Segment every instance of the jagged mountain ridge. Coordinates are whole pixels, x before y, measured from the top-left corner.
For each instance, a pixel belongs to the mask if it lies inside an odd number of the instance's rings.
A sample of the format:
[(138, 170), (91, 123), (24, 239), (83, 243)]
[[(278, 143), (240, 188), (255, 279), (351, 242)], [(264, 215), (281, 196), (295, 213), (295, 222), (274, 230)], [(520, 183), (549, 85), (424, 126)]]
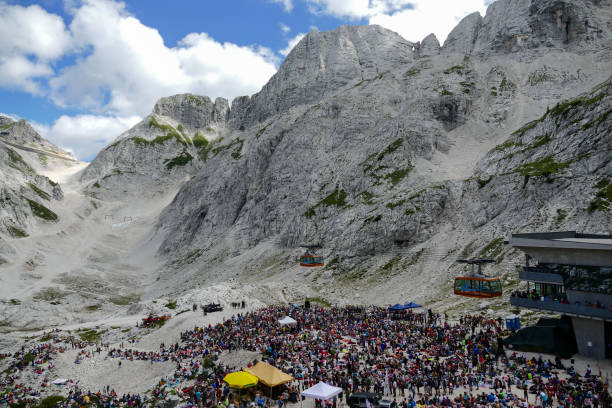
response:
[[(506, 0), (493, 4), (484, 18), (475, 13), (464, 18), (450, 34), (442, 48), (433, 34), (425, 38), (421, 44), (407, 41), (396, 34), (379, 26), (354, 27), (343, 26), (329, 33), (311, 32), (294, 48), (280, 68), (260, 92), (251, 97), (240, 97), (233, 100), (231, 111), (223, 100), (223, 112), (212, 121), (217, 124), (206, 137), (208, 141), (227, 136), (223, 130), (242, 130), (264, 122), (266, 118), (287, 112), (292, 108), (315, 102), (325, 96), (349, 87), (359, 81), (369, 81), (390, 71), (393, 67), (410, 65), (441, 53), (447, 56), (460, 55), (466, 58), (473, 53), (481, 57), (513, 53), (523, 59), (533, 59), (559, 47), (578, 53), (600, 50), (611, 13), (605, 8), (610, 2), (580, 0), (576, 2), (541, 0), (534, 2), (522, 0)], [(192, 149), (187, 149), (188, 156), (183, 153), (185, 149), (170, 140), (161, 156), (145, 157), (137, 149), (115, 150), (117, 142), (107, 148), (84, 175), (87, 180), (103, 177), (112, 178), (119, 175), (117, 171), (138, 173), (138, 169), (148, 167), (139, 159), (160, 163), (154, 174), (163, 173), (162, 177), (155, 178), (158, 183), (171, 179), (161, 165), (166, 160), (181, 158), (190, 164), (184, 168), (189, 175), (196, 173), (200, 162)], [(469, 109), (464, 100), (452, 100), (440, 103), (438, 116), (454, 118)], [(545, 64), (540, 72), (532, 73), (547, 82), (563, 75), (570, 77), (581, 75), (581, 71), (548, 73)], [(208, 97), (198, 97), (190, 103), (173, 98), (172, 103), (178, 104), (188, 111), (192, 111), (193, 101), (206, 99), (205, 106), (212, 105)], [(145, 126), (137, 126), (138, 131), (131, 130), (127, 133), (149, 140)], [(188, 128), (188, 121), (177, 116), (169, 122)], [(177, 179), (181, 179), (179, 169), (175, 169)], [(559, 93), (549, 96), (553, 99), (559, 99)], [(154, 110), (154, 114), (164, 116), (163, 112)], [(533, 53), (519, 53), (523, 50), (533, 50)], [(150, 118), (145, 118), (144, 123), (150, 123)], [(112, 160), (114, 169), (107, 165)], [(119, 160), (113, 160), (113, 155), (119, 156)], [(445, 128), (451, 128), (456, 124), (452, 123)], [(112, 150), (109, 155), (105, 154), (108, 149)], [(201, 117), (209, 117), (208, 112)]]
[[(269, 126), (278, 125), (275, 120), (263, 122), (255, 135), (265, 139), (268, 132), (277, 135), (257, 145), (271, 144), (262, 150), (273, 151), (276, 158), (292, 164), (285, 169), (276, 169), (275, 173), (303, 174), (307, 181), (291, 190), (292, 200), (289, 213), (282, 211), (282, 197), (267, 199), (270, 192), (284, 188), (274, 179), (254, 182), (260, 194), (248, 188), (250, 175), (261, 174), (257, 163), (265, 163), (267, 171), (278, 162), (265, 154), (232, 167), (234, 184), (215, 187), (220, 177), (214, 174), (197, 176), (185, 197), (194, 196), (199, 203), (193, 210), (201, 222), (188, 223), (190, 231), (169, 236), (161, 250), (172, 253), (174, 244), (186, 249), (190, 245), (181, 238), (199, 235), (191, 229), (203, 231), (199, 234), (211, 241), (219, 236), (214, 233), (241, 222), (240, 211), (251, 211), (250, 202), (269, 203), (249, 218), (260, 220), (271, 231), (246, 236), (243, 241), (253, 243), (277, 233), (285, 245), (296, 245), (303, 241), (325, 241), (324, 237), (347, 231), (346, 223), (337, 226), (337, 231), (325, 231), (309, 237), (305, 230), (315, 228), (303, 215), (309, 211), (308, 201), (315, 206), (336, 190), (328, 186), (312, 200), (310, 195), (318, 180), (324, 179), (328, 185), (342, 185), (344, 193), (356, 197), (360, 194), (384, 194), (375, 182), (373, 187), (346, 176), (363, 174), (369, 154), (382, 154), (385, 147), (397, 155), (393, 163), (379, 163), (389, 169), (370, 175), (373, 179), (392, 180), (408, 173), (419, 158), (430, 159), (437, 153), (449, 153), (449, 145), (457, 141), (449, 139), (449, 132), (464, 124), (479, 107), (486, 119), (474, 122), (488, 127), (477, 131), (491, 134), (497, 132), (495, 127), (503, 127), (509, 115), (521, 109), (519, 100), (529, 93), (539, 94), (531, 103), (541, 111), (543, 104), (558, 100), (560, 89), (582, 82), (591, 74), (596, 78), (598, 72), (558, 54), (560, 66), (571, 67), (575, 70), (562, 72), (543, 63), (555, 59), (546, 49), (561, 45), (566, 51), (577, 50), (583, 53), (585, 43), (592, 42), (592, 51), (601, 50), (601, 31), (594, 35), (579, 30), (570, 36), (563, 37), (564, 25), (538, 23), (537, 31), (532, 25), (544, 16), (570, 20), (588, 15), (595, 27), (606, 26), (597, 16), (597, 5), (592, 2), (570, 3), (541, 1), (528, 6), (525, 1), (499, 1), (483, 20), (478, 14), (467, 16), (449, 36), (437, 59), (448, 61), (444, 69), (417, 57), (414, 64), (407, 66), (408, 58), (398, 65), (407, 67), (403, 73), (392, 70), (353, 84), (352, 88), (341, 88), (317, 104), (301, 109), (289, 99), (285, 105), (284, 129), (271, 131)], [(410, 220), (403, 231), (393, 222), (385, 227), (389, 239), (380, 246), (386, 247), (398, 237), (413, 236), (418, 223), (427, 230), (428, 216), (426, 222)], [(374, 237), (363, 237), (363, 228), (357, 227), (351, 233), (352, 239), (339, 240), (351, 246), (354, 253), (369, 253)], [(505, 62), (508, 53), (517, 53), (531, 63), (540, 59), (524, 79), (511, 68), (529, 69), (528, 64), (494, 64), (495, 59)], [(366, 142), (357, 135), (369, 132), (367, 136), (379, 146), (374, 152), (365, 148), (356, 154), (351, 143)], [(342, 164), (343, 170), (335, 169), (335, 175), (317, 168), (317, 162)], [(300, 67), (290, 56), (278, 72), (299, 71)], [(190, 202), (179, 194), (177, 206), (182, 214), (191, 210)], [(222, 197), (223, 206), (212, 206), (202, 203), (203, 197)], [(393, 88), (402, 86), (419, 97), (411, 101)], [(499, 47), (500, 42), (523, 37), (516, 47)], [(300, 56), (313, 40), (312, 36), (296, 47)], [(273, 219), (285, 220), (283, 230), (273, 227)], [(251, 109), (256, 110), (260, 93), (251, 99)], [(550, 95), (542, 96), (541, 88), (554, 88)], [(350, 123), (363, 117), (368, 125)], [(417, 176), (411, 181), (415, 184), (426, 183)], [(240, 234), (253, 229), (239, 225)], [(500, 26), (500, 21), (508, 21), (514, 27)], [(479, 59), (464, 61), (473, 52)], [(367, 89), (365, 93), (354, 91), (358, 86)], [(341, 38), (346, 30), (340, 29), (335, 34)], [(335, 146), (347, 149), (333, 154)], [(364, 249), (352, 242), (364, 242)], [(550, 33), (548, 43), (542, 38)], [(244, 146), (251, 146), (251, 136)], [(370, 219), (361, 213), (357, 218)], [(380, 231), (374, 231), (373, 236), (380, 236)], [(207, 246), (204, 241), (194, 246)], [(195, 191), (207, 191), (198, 196)], [(444, 198), (438, 197), (438, 206)], [(532, 47), (536, 52), (527, 54)]]

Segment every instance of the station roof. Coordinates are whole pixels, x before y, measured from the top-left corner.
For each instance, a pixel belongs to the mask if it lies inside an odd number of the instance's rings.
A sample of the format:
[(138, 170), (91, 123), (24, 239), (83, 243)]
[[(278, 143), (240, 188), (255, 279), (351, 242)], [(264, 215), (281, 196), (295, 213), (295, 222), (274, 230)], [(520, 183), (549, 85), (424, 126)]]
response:
[(612, 251), (612, 235), (596, 234), (585, 234), (574, 231), (566, 231), (562, 232), (526, 233), (512, 234), (509, 244), (514, 247), (526, 247), (541, 248), (562, 249), (595, 250)]

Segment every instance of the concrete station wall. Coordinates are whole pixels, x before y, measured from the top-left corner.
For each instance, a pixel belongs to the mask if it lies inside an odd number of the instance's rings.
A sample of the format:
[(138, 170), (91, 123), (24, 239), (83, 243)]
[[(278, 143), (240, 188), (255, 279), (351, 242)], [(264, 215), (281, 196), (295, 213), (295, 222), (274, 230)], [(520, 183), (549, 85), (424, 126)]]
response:
[(589, 357), (599, 359), (605, 359), (605, 354), (604, 321), (600, 320), (580, 318), (581, 317), (572, 317), (572, 322), (578, 348), (579, 354)]

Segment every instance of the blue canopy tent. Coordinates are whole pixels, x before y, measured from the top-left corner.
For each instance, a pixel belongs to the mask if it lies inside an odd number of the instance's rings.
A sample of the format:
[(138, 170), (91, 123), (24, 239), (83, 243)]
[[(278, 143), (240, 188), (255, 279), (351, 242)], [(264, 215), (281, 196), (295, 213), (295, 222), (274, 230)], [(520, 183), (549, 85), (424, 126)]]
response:
[(403, 305), (399, 304), (395, 304), (395, 305), (389, 307), (388, 309), (390, 310), (397, 311), (401, 310), (405, 310), (407, 308)]
[(421, 305), (417, 304), (413, 302), (408, 302), (403, 305), (403, 307), (406, 309), (419, 308), (423, 306)]

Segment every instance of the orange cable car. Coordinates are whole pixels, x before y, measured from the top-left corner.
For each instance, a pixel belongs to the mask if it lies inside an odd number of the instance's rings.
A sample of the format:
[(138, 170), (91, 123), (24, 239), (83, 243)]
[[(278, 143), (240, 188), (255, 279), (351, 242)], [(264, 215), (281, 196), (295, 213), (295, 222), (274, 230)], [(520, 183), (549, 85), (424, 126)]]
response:
[[(324, 266), (324, 256), (319, 256), (314, 254), (314, 249), (321, 247), (318, 245), (313, 245), (309, 246), (303, 246), (308, 249), (300, 257), (300, 266), (307, 267), (317, 267)], [(309, 249), (313, 250), (313, 253), (309, 253)]]
[[(463, 260), (459, 260), (456, 262), (470, 264), (472, 267), (472, 271), (471, 275), (467, 276), (456, 277), (454, 283), (454, 293), (457, 295), (475, 298), (487, 298), (498, 297), (502, 295), (502, 286), (499, 278), (491, 277), (484, 275), (481, 270), (482, 265), (486, 263), (494, 263), (496, 260), (482, 259)], [(478, 265), (478, 273), (474, 271), (474, 265)]]

